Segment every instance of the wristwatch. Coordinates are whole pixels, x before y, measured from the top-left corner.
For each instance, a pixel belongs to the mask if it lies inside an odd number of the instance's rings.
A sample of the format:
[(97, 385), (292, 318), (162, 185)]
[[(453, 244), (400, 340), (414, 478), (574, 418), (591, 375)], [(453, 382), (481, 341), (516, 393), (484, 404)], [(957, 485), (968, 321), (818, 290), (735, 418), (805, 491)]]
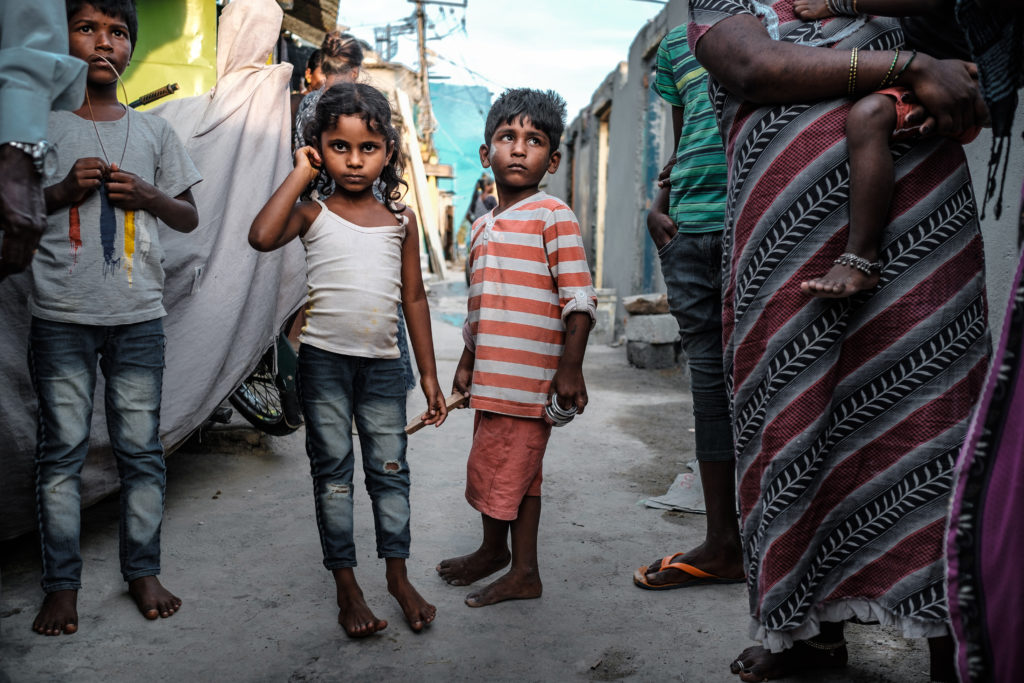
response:
[(45, 140), (34, 143), (29, 143), (13, 141), (6, 143), (13, 147), (22, 151), (31, 157), (36, 170), (43, 179), (48, 179), (53, 176), (57, 169), (58, 160), (56, 150), (56, 146)]

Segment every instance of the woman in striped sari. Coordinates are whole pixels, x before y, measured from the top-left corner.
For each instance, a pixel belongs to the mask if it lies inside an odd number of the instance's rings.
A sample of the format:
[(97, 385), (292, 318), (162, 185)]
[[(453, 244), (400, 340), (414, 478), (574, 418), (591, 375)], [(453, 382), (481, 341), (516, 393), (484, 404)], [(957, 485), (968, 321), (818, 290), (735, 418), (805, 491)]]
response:
[[(744, 681), (762, 681), (810, 668), (846, 666), (847, 653), (841, 624), (848, 620), (894, 625), (906, 636), (930, 638), (933, 680), (953, 680), (944, 579), (943, 536), (953, 465), (986, 371), (989, 350), (982, 247), (971, 181), (962, 147), (947, 137), (987, 118), (970, 64), (899, 51), (903, 38), (896, 20), (858, 16), (804, 22), (795, 17), (791, 1), (691, 0), (690, 44), (712, 77), (709, 89), (726, 147), (729, 176), (723, 282), (725, 368), (731, 394), (743, 541), (752, 620), (751, 635), (763, 645), (746, 649), (730, 666)], [(849, 166), (844, 127), (851, 103), (893, 77), (918, 95), (924, 137), (892, 145), (897, 181), (880, 254), (884, 265), (878, 287), (846, 299), (814, 299), (800, 291), (799, 282), (825, 270), (845, 251), (849, 217)]]

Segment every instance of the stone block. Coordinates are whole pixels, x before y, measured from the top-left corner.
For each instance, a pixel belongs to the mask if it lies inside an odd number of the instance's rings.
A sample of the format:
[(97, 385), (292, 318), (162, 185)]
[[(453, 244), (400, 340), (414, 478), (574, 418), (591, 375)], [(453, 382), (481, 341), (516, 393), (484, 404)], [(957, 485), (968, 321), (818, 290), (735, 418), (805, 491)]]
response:
[(621, 299), (626, 312), (632, 315), (646, 315), (667, 314), (670, 310), (666, 293), (651, 293), (628, 296)]
[(627, 341), (627, 361), (634, 367), (649, 369), (665, 369), (675, 367), (678, 362), (678, 343), (666, 343), (656, 344), (634, 341)]
[(631, 315), (626, 319), (625, 334), (627, 341), (635, 341), (655, 344), (674, 343), (679, 339), (679, 330), (675, 317), (669, 314), (658, 314), (654, 315)]
[(588, 339), (588, 344), (602, 344), (609, 345), (614, 341), (615, 325), (615, 312), (617, 299), (614, 288), (596, 289), (597, 299), (597, 305), (595, 325), (591, 330)]

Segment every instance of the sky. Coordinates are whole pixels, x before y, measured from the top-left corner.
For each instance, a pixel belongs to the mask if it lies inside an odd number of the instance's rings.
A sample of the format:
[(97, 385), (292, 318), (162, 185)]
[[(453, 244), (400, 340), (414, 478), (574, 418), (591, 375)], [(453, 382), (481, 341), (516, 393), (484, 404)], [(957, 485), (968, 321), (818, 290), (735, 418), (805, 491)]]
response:
[[(569, 121), (590, 102), (591, 95), (620, 61), (627, 59), (629, 47), (639, 30), (664, 7), (663, 2), (647, 0), (469, 0), (466, 8), (426, 5), (427, 19), (435, 25), (427, 30), (427, 47), (438, 54), (430, 68), (431, 76), (450, 76), (445, 82), (456, 84), (483, 85), (496, 94), (509, 87), (528, 87), (557, 90), (566, 100)], [(340, 0), (338, 21), (356, 36), (374, 45), (374, 27), (400, 23), (415, 12), (416, 4), (407, 0)], [(412, 32), (398, 38), (398, 52), (395, 59), (417, 69), (418, 65), (416, 34)]]

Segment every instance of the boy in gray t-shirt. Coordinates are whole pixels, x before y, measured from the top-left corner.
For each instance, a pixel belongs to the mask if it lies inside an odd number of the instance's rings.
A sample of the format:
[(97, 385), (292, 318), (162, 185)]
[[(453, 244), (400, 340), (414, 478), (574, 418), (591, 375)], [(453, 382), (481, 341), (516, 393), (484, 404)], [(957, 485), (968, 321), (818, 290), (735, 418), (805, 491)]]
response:
[(162, 118), (129, 110), (117, 100), (118, 77), (126, 68), (136, 39), (137, 20), (131, 0), (67, 0), (70, 54), (88, 63), (86, 101), (76, 112), (53, 112), (49, 120), (48, 139), (58, 149), (58, 182), (45, 189), (48, 224), (32, 266), (33, 288), (30, 342), (30, 369), (39, 403), (39, 436), (37, 446), (37, 496), (41, 534), (44, 601), (32, 628), (45, 636), (78, 631), (77, 592), (81, 588), (80, 517), (80, 475), (88, 449), (97, 361), (104, 376), (107, 426), (121, 481), (120, 552), (121, 571), (132, 597), (147, 620), (172, 616), (182, 603), (158, 581), (165, 473), (163, 451), (158, 432), (164, 358), (162, 254), (158, 224), (186, 233), (196, 228), (198, 217), (189, 187), (202, 180), (177, 137)]

